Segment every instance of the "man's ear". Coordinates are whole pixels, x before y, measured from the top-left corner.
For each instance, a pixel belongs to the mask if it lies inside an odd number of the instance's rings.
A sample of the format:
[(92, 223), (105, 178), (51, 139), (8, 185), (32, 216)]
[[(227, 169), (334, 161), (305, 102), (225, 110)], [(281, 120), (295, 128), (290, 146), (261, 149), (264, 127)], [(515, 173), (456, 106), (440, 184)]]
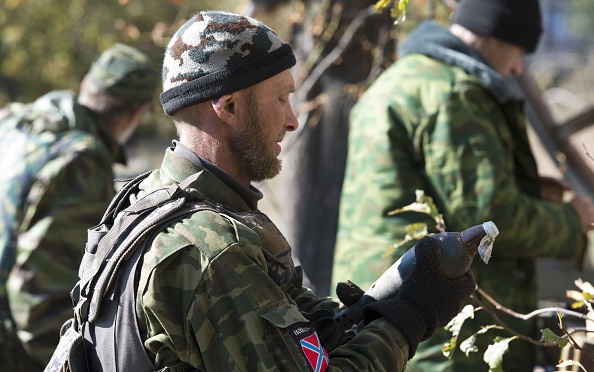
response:
[(226, 123), (230, 125), (234, 125), (237, 121), (237, 115), (235, 99), (237, 97), (233, 94), (229, 94), (210, 101), (213, 108), (219, 119)]

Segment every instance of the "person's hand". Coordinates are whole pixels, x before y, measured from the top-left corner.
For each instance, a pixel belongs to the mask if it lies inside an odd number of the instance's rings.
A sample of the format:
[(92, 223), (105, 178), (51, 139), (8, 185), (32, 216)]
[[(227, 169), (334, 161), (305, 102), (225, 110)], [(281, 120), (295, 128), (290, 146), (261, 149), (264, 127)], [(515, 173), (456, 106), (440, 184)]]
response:
[(446, 325), (460, 310), (463, 303), (476, 290), (476, 285), (471, 269), (461, 278), (451, 280), (444, 277), (441, 270), (440, 247), (436, 239), (429, 237), (423, 237), (415, 247), (415, 254), (416, 262), (410, 274), (403, 282), (401, 287), (395, 296), (364, 306), (363, 316), (365, 324), (381, 316), (389, 320), (403, 335), (409, 343), (409, 360), (415, 354), (418, 343), (430, 337), (437, 329)]
[(594, 206), (591, 199), (587, 196), (578, 194), (572, 199), (570, 203), (576, 211), (580, 218), (582, 227), (582, 231), (585, 233), (589, 231), (594, 229)]
[(571, 186), (563, 180), (551, 177), (545, 176), (541, 176), (540, 179), (541, 192), (540, 193), (540, 198), (547, 201), (558, 202), (562, 202), (565, 192), (572, 190)]
[(344, 282), (339, 282), (336, 287), (336, 292), (337, 296), (342, 303), (347, 306), (350, 306), (354, 304), (364, 295), (364, 291), (357, 285), (350, 281)]

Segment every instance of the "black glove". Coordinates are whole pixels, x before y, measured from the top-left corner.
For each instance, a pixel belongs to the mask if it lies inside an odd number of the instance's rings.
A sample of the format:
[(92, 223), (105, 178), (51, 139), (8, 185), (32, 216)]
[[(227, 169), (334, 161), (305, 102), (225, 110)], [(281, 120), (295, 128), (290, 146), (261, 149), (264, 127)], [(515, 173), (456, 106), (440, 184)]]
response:
[(357, 302), (364, 295), (364, 291), (359, 287), (355, 284), (350, 281), (345, 282), (339, 282), (336, 287), (336, 293), (340, 301), (346, 306), (350, 306)]
[(470, 270), (461, 278), (452, 280), (445, 278), (442, 273), (440, 257), (441, 253), (438, 241), (430, 237), (424, 237), (415, 247), (415, 264), (410, 274), (404, 281), (396, 295), (389, 298), (366, 305), (363, 310), (363, 319), (366, 324), (381, 316), (389, 320), (403, 335), (408, 341), (410, 350), (409, 359), (414, 356), (419, 342), (428, 339), (437, 329), (446, 325), (460, 310), (463, 303), (476, 289), (476, 283)]

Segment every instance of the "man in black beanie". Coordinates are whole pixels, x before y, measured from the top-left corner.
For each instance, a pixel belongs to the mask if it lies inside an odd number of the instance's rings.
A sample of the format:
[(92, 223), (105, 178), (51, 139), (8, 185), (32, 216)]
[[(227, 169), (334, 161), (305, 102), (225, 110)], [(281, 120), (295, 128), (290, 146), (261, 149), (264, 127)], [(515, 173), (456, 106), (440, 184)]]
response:
[[(338, 232), (333, 271), (334, 284), (347, 277), (365, 289), (415, 242), (401, 246), (388, 258), (384, 257), (387, 248), (408, 238), (413, 223), (425, 224), (431, 231), (436, 223), (422, 213), (388, 213), (415, 202), (415, 190), (422, 190), (433, 199), (445, 221), (447, 231), (457, 231), (491, 219), (501, 232), (494, 247), (493, 257), (489, 264), (473, 266), (478, 285), (502, 305), (520, 313), (528, 313), (536, 308), (538, 297), (536, 258), (575, 259), (584, 252), (587, 231), (591, 229), (594, 215), (591, 199), (580, 195), (565, 203), (559, 193), (550, 193), (555, 187), (564, 191), (564, 183), (540, 177), (529, 142), (521, 103), (513, 97), (504, 77), (523, 72), (523, 54), (535, 51), (542, 31), (541, 13), (538, 0), (461, 0), (457, 6), (451, 27), (446, 29), (430, 21), (419, 24), (399, 50), (400, 59), (383, 73), (361, 98), (351, 112), (348, 157), (341, 200)], [(441, 350), (452, 334), (443, 330), (421, 345), (411, 363), (414, 371), (487, 371), (490, 367), (482, 360), (487, 347), (496, 336), (511, 337), (509, 332), (490, 330), (476, 338), (477, 351), (467, 357), (458, 347), (449, 361), (443, 356)], [(535, 347), (526, 341), (514, 339), (503, 359), (504, 371), (532, 371), (535, 361)], [(466, 322), (458, 339), (458, 345), (484, 326), (495, 322), (483, 310)], [(501, 318), (512, 328), (527, 336), (539, 339), (534, 320), (525, 321), (501, 314)]]

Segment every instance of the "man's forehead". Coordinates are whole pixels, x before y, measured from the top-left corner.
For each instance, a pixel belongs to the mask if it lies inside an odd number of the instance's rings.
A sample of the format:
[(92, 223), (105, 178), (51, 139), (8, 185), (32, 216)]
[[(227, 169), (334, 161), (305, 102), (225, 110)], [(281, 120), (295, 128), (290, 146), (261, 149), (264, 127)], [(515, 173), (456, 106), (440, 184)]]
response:
[(291, 93), (295, 91), (295, 82), (293, 77), (289, 69), (284, 71), (271, 77), (272, 78), (267, 79), (260, 84), (269, 89), (273, 89), (278, 92)]

